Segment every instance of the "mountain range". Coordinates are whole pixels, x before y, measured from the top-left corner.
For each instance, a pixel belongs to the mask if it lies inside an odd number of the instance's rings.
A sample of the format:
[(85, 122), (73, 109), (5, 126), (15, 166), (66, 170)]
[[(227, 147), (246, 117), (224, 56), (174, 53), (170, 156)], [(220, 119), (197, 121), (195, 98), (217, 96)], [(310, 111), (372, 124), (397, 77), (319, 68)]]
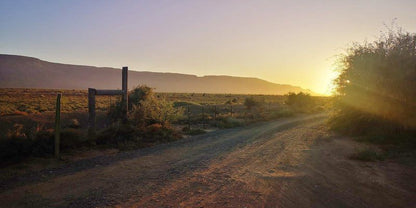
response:
[[(0, 88), (31, 88), (54, 89), (85, 89), (89, 88), (104, 89), (121, 89), (121, 69), (106, 67), (100, 67), (55, 63), (44, 61), (36, 58), (23, 56), (0, 54)], [(284, 84), (279, 84), (273, 83), (257, 78), (235, 77), (231, 76), (205, 76), (199, 77), (195, 75), (172, 73), (166, 73), (142, 71), (135, 71), (130, 69), (128, 76), (128, 84), (129, 89), (139, 85), (146, 85), (152, 87), (158, 92), (204, 93), (221, 93), (244, 94), (285, 94), (289, 92), (305, 92), (315, 96), (317, 94), (309, 90), (304, 89), (300, 87)]]

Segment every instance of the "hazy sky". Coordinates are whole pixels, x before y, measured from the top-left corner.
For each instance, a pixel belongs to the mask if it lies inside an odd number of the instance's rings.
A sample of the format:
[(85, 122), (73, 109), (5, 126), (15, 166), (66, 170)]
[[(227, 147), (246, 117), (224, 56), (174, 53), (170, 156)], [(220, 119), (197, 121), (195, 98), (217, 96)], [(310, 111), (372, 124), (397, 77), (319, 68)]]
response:
[(127, 65), (131, 70), (166, 72), (174, 72), (201, 75), (226, 75), (256, 77), (277, 83), (297, 85), (321, 93), (330, 93), (327, 89), (334, 74), (332, 70), (335, 56), (341, 53), (354, 41), (374, 40), (385, 28), (384, 24), (390, 25), (393, 19), (397, 18), (397, 24), (410, 32), (416, 32), (416, 0), (325, 0), (302, 1), (256, 0), (215, 0), (163, 1), (155, 0), (139, 1), (125, 0), (103, 1), (73, 0), (69, 1), (59, 0), (42, 1), (34, 0), (0, 0), (0, 53), (31, 56), (53, 62), (100, 66), (120, 67)]

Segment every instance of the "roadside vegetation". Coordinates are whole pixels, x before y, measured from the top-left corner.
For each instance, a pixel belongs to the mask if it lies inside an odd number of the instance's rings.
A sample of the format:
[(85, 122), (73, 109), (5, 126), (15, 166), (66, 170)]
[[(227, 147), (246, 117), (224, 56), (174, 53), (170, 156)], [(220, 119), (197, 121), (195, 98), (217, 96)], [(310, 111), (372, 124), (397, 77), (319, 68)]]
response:
[(158, 99), (156, 98), (152, 88), (145, 86), (139, 86), (131, 91), (129, 94), (129, 101), (128, 118), (126, 122), (122, 120), (123, 116), (121, 114), (121, 101), (116, 102), (115, 104), (111, 106), (107, 116), (111, 119), (111, 124), (100, 132), (97, 137), (96, 144), (113, 145), (117, 147), (125, 149), (131, 149), (139, 147), (148, 146), (157, 143), (173, 141), (181, 138), (181, 133), (172, 127), (172, 122), (177, 120), (182, 115), (183, 109), (181, 108), (174, 108), (173, 104), (163, 99)]
[(145, 86), (139, 86), (129, 92), (129, 115), (127, 120), (122, 122), (120, 96), (100, 96), (96, 97), (97, 109), (97, 137), (92, 141), (87, 135), (87, 123), (88, 119), (87, 106), (87, 92), (83, 90), (51, 90), (29, 89), (0, 89), (0, 115), (0, 157), (2, 165), (16, 162), (28, 157), (49, 157), (53, 155), (54, 123), (54, 110), (56, 93), (63, 93), (62, 100), (62, 112), (61, 149), (64, 154), (80, 149), (115, 148), (121, 150), (126, 150), (139, 148), (176, 140), (181, 138), (185, 135), (196, 135), (205, 133), (216, 129), (240, 127), (256, 122), (271, 120), (298, 114), (318, 112), (317, 109), (323, 110), (327, 108), (330, 98), (322, 97), (314, 97), (301, 93), (291, 93), (287, 95), (243, 95), (192, 93), (155, 93), (152, 88)]
[[(347, 53), (340, 58), (339, 65), (340, 76), (335, 80), (336, 87), (334, 109), (330, 124), (332, 129), (345, 134), (354, 136), (360, 141), (381, 145), (387, 155), (392, 155), (392, 152), (403, 152), (415, 154), (416, 146), (416, 51), (416, 35), (399, 30), (390, 30), (373, 43), (356, 44), (348, 49)], [(363, 151), (360, 157), (381, 159), (376, 154), (369, 151)]]

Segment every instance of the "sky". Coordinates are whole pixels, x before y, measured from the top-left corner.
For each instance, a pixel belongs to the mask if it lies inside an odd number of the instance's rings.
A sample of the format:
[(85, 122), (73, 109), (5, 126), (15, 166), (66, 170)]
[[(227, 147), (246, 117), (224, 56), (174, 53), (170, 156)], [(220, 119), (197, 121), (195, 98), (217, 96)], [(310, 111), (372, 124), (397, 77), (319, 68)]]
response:
[(296, 85), (323, 94), (331, 94), (331, 80), (337, 75), (334, 70), (336, 60), (352, 43), (375, 40), (393, 21), (407, 32), (416, 32), (416, 0), (293, 0), (289, 1), (271, 0), (121, 0), (108, 1), (78, 0), (65, 1), (61, 0), (41, 1), (37, 0), (0, 0), (0, 53), (29, 56), (52, 62), (86, 65), (116, 67), (129, 66), (129, 70), (194, 74), (199, 76), (210, 75), (226, 75), (248, 77), (255, 77), (276, 83)]

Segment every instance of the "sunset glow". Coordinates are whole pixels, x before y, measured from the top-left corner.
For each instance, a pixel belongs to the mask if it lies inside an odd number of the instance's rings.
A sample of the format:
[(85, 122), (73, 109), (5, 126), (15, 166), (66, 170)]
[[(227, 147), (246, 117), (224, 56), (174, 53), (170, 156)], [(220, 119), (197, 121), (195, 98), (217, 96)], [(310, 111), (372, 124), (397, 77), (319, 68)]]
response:
[(244, 1), (122, 1), (62, 1), (58, 2), (34, 1), (0, 1), (0, 27), (1, 53), (31, 56), (55, 62), (99, 66), (118, 67), (128, 65), (131, 70), (182, 73), (200, 75), (227, 75), (259, 78), (275, 83), (296, 85), (323, 94), (330, 94), (331, 80), (334, 76), (333, 65), (336, 55), (341, 53), (354, 41), (373, 40), (380, 32), (396, 18), (396, 23), (410, 31), (416, 31), (416, 2), (411, 0), (390, 1)]

